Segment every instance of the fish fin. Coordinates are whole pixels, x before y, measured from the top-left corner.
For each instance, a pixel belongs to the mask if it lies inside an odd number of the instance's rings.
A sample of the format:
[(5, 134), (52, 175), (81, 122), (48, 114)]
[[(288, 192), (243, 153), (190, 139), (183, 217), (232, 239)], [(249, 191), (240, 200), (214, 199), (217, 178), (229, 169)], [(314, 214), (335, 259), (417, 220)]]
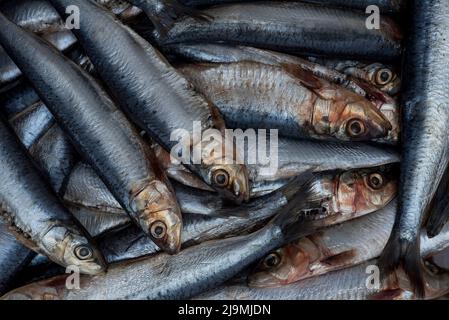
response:
[(280, 64), (284, 70), (290, 74), (295, 78), (298, 80), (305, 86), (311, 90), (318, 90), (322, 88), (323, 84), (322, 80), (315, 76), (312, 72), (305, 70), (298, 66), (290, 63), (280, 63)]
[(433, 200), (431, 204), (430, 211), (426, 224), (426, 228), (427, 234), (429, 238), (433, 238), (439, 234), (446, 223), (449, 219), (449, 165), (445, 170), (445, 171), (441, 180), (439, 184)]
[(162, 10), (156, 15), (150, 10), (143, 9), (148, 17), (154, 25), (159, 34), (159, 35), (163, 36), (167, 34), (168, 30), (172, 27), (176, 20), (184, 16), (188, 16), (201, 21), (211, 21), (212, 17), (196, 9), (190, 8), (181, 4), (176, 1), (172, 1), (166, 4)]
[(380, 258), (379, 259), (379, 264), (385, 275), (389, 276), (401, 267), (410, 280), (410, 285), (413, 289), (415, 296), (419, 298), (424, 297), (425, 292), (423, 268), (424, 268), (420, 253), (420, 240), (418, 236), (415, 241), (411, 242), (400, 238), (394, 233), (393, 233), (384, 249)]
[(283, 239), (285, 243), (295, 241), (301, 233), (297, 231), (302, 229), (300, 227), (303, 222), (304, 218), (303, 209), (311, 209), (320, 208), (323, 201), (323, 197), (316, 194), (313, 187), (313, 183), (315, 179), (315, 175), (309, 172), (307, 172), (296, 178), (293, 181), (302, 187), (296, 193), (292, 195), (289, 201), (285, 206), (281, 208), (277, 215), (271, 220), (270, 225), (274, 225), (282, 229)]

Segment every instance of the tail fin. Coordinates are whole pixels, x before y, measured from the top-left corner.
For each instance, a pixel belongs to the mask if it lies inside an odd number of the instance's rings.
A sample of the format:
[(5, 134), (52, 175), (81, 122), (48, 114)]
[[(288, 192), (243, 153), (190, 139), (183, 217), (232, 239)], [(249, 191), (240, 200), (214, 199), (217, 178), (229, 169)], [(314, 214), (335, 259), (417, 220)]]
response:
[(390, 276), (394, 272), (401, 266), (410, 281), (410, 285), (413, 289), (414, 293), (417, 298), (421, 298), (425, 296), (424, 276), (423, 272), (424, 268), (423, 262), (420, 253), (420, 237), (418, 237), (412, 242), (399, 238), (395, 232), (393, 232), (379, 260), (379, 264), (381, 268), (384, 277)]
[(284, 243), (287, 243), (296, 240), (298, 237), (298, 231), (300, 226), (305, 220), (304, 209), (313, 210), (313, 209), (320, 210), (324, 198), (316, 193), (313, 187), (314, 178), (315, 176), (311, 173), (305, 173), (294, 180), (295, 184), (288, 184), (292, 186), (301, 186), (296, 193), (291, 193), (292, 189), (288, 189), (286, 194), (290, 199), (286, 206), (281, 208), (277, 215), (271, 220), (270, 224), (278, 227), (282, 230)]
[(178, 3), (178, 1), (170, 1), (163, 5), (165, 6), (155, 15), (154, 10), (144, 7), (142, 9), (154, 25), (158, 33), (162, 36), (166, 35), (168, 31), (173, 25), (177, 19), (184, 16), (188, 16), (198, 20), (208, 21), (212, 20), (212, 17), (198, 10), (187, 7)]

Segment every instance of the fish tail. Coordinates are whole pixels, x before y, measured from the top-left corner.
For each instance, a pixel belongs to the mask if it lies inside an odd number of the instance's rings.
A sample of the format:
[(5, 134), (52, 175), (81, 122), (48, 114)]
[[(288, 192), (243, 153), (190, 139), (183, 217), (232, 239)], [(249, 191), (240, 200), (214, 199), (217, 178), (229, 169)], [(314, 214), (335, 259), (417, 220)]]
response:
[[(296, 240), (298, 237), (299, 231), (302, 230), (301, 225), (304, 221), (304, 210), (321, 210), (323, 200), (323, 196), (315, 192), (314, 185), (315, 176), (311, 173), (305, 173), (292, 181), (284, 191), (287, 198), (288, 202), (285, 206), (281, 208), (277, 215), (273, 218), (270, 224), (275, 226), (281, 229), (283, 235), (282, 240), (286, 243)], [(298, 191), (293, 193), (297, 189)]]
[(426, 226), (427, 234), (429, 238), (432, 238), (438, 235), (441, 231), (446, 223), (448, 222), (449, 218), (449, 207), (445, 207), (443, 212), (437, 211), (432, 212), (430, 216)]
[(410, 281), (410, 285), (412, 288), (416, 297), (420, 298), (424, 297), (425, 292), (424, 291), (423, 268), (420, 252), (420, 241), (418, 236), (415, 241), (411, 242), (400, 238), (395, 234), (392, 234), (379, 260), (379, 264), (383, 272), (384, 276), (390, 276), (401, 266)]
[(154, 25), (158, 33), (163, 36), (167, 34), (169, 29), (172, 27), (176, 20), (184, 16), (188, 16), (198, 20), (208, 21), (212, 20), (212, 17), (204, 13), (199, 10), (187, 7), (178, 3), (175, 1), (172, 3), (168, 4), (156, 15), (150, 10), (144, 10)]

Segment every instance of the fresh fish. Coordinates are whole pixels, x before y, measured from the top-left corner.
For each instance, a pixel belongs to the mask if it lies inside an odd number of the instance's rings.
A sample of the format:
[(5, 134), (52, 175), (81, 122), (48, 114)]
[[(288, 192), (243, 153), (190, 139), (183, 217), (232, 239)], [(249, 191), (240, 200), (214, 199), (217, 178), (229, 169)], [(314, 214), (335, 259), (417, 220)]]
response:
[(59, 124), (68, 135), (70, 139), (84, 159), (96, 170), (111, 192), (134, 221), (160, 246), (169, 253), (176, 253), (180, 248), (181, 214), (174, 195), (163, 172), (158, 168), (148, 146), (141, 139), (138, 133), (129, 123), (125, 116), (118, 110), (102, 88), (85, 71), (53, 49), (37, 36), (22, 29), (0, 14), (0, 42), (28, 78)]
[(170, 28), (176, 20), (185, 15), (194, 17), (200, 19), (207, 19), (207, 16), (201, 14), (200, 12), (188, 7), (182, 5), (176, 0), (129, 0), (130, 3), (139, 8), (144, 12), (151, 21), (160, 34), (164, 34), (166, 30)]
[(5, 92), (0, 95), (0, 110), (3, 115), (6, 119), (10, 119), (18, 114), (36, 104), (41, 100), (35, 91), (28, 83), (22, 82), (13, 88)]
[[(369, 213), (384, 207), (394, 198), (396, 188), (393, 174), (384, 168), (368, 169), (319, 174), (311, 184), (315, 199), (322, 199), (320, 206), (325, 214), (315, 217), (317, 225), (309, 224), (310, 229), (297, 228), (306, 234), (314, 233), (315, 229), (349, 220)], [(184, 196), (180, 189), (176, 188), (178, 198), (181, 204), (185, 203), (191, 213), (196, 211), (202, 215), (208, 214), (210, 217), (201, 217), (197, 215), (186, 215), (182, 239), (184, 247), (210, 240), (241, 234), (256, 226), (274, 214), (277, 208), (284, 206), (289, 200), (289, 196), (295, 188), (295, 183), (290, 183), (281, 189), (267, 196), (254, 200), (244, 206), (233, 206), (217, 203), (211, 196), (210, 208), (215, 208), (215, 212), (208, 212), (204, 207), (209, 205), (205, 198), (194, 194)], [(136, 233), (135, 228), (129, 228), (105, 238), (101, 243), (101, 247), (109, 263), (129, 259), (155, 253), (155, 246), (142, 236), (141, 232)], [(313, 211), (303, 211), (303, 216), (312, 215)], [(191, 202), (195, 198), (199, 200)], [(212, 218), (215, 214), (216, 218)]]
[[(217, 241), (209, 241), (193, 247), (188, 248), (175, 255), (160, 254), (154, 257), (119, 263), (111, 266), (107, 274), (102, 277), (81, 277), (80, 282), (80, 290), (67, 290), (64, 284), (66, 276), (61, 276), (33, 284), (26, 288), (19, 289), (9, 294), (9, 298), (40, 299), (46, 298), (59, 299), (183, 299), (191, 297), (208, 289), (213, 288), (234, 276), (272, 249), (295, 238), (295, 230), (298, 222), (296, 210), (308, 207), (308, 192), (301, 190), (293, 196), (293, 200), (281, 209), (277, 216), (263, 228), (248, 235)], [(110, 290), (113, 284), (120, 284), (120, 290)], [(136, 275), (140, 276), (136, 282)], [(180, 277), (180, 273), (186, 276)], [(306, 175), (304, 180), (310, 176)]]
[(404, 83), (403, 102), (403, 140), (398, 215), (392, 234), (381, 258), (381, 264), (386, 271), (392, 271), (401, 265), (410, 278), (418, 297), (424, 293), (424, 285), (423, 281), (425, 270), (419, 254), (420, 250), (420, 239), (419, 234), (431, 201), (448, 163), (449, 157), (449, 146), (445, 141), (449, 133), (449, 106), (449, 85), (446, 80), (449, 76), (449, 69), (444, 67), (447, 63), (447, 57), (445, 53), (448, 47), (446, 36), (449, 32), (449, 2), (438, 0), (433, 1), (410, 1), (410, 9), (413, 14), (410, 37), (406, 53), (406, 60), (404, 65), (408, 66), (403, 78)]
[(233, 44), (241, 44), (287, 52), (299, 53), (303, 55), (353, 58), (364, 60), (376, 59), (380, 62), (397, 59), (401, 52), (401, 33), (398, 26), (387, 17), (382, 17), (380, 24), (380, 29), (369, 30), (366, 26), (366, 13), (324, 7), (296, 2), (264, 2), (262, 3), (243, 3), (219, 6), (202, 11), (213, 18), (209, 21), (200, 21), (190, 18), (181, 19), (176, 22), (166, 35), (158, 37), (158, 41), (163, 45), (182, 43), (212, 43), (221, 42)]
[[(314, 62), (290, 55), (282, 53), (250, 47), (238, 46), (233, 46), (221, 44), (176, 44), (167, 46), (163, 49), (169, 54), (179, 56), (185, 59), (196, 62), (217, 63), (229, 63), (246, 61), (278, 66), (287, 66), (294, 69), (298, 68), (306, 70), (312, 73), (319, 78), (322, 78), (345, 88), (370, 100), (382, 113), (388, 120), (392, 126), (387, 137), (378, 140), (381, 142), (388, 142), (397, 141), (400, 133), (399, 116), (399, 107), (396, 100), (386, 94), (376, 87), (362, 80), (352, 78), (346, 74)], [(313, 61), (322, 61), (315, 58)]]
[(91, 242), (88, 235), (75, 222), (69, 213), (51, 192), (49, 187), (44, 184), (40, 175), (19, 145), (20, 143), (9, 128), (5, 124), (0, 123), (1, 148), (0, 157), (1, 166), (0, 175), (1, 184), (0, 199), (2, 217), (6, 225), (10, 226), (15, 232), (17, 237), (26, 245), (36, 251), (45, 254), (58, 264), (65, 266), (74, 265), (79, 267), (81, 272), (92, 274), (101, 273), (105, 269), (103, 259), (100, 253)]
[(427, 233), (430, 237), (434, 237), (439, 234), (442, 229), (449, 219), (449, 165), (445, 171), (439, 185), (431, 204), (429, 215), (426, 225)]
[[(374, 5), (380, 8), (381, 12), (396, 13), (400, 11), (405, 5), (405, 1), (401, 0), (302, 0), (302, 2), (305, 2), (330, 6), (350, 8), (359, 9), (365, 11), (368, 6)], [(255, 0), (180, 0), (183, 4), (191, 6), (198, 6), (213, 5), (238, 2), (239, 3), (246, 2), (255, 2)]]
[(399, 92), (401, 85), (401, 81), (398, 75), (392, 67), (379, 63), (366, 64), (356, 61), (355, 61), (324, 59), (309, 58), (311, 62), (315, 62), (352, 77), (365, 81), (385, 92), (390, 95), (395, 95)]
[(369, 101), (360, 96), (317, 77), (307, 71), (299, 69), (291, 69), (249, 62), (240, 63), (204, 65), (186, 65), (178, 69), (188, 78), (198, 91), (205, 95), (209, 100), (217, 106), (223, 115), (227, 125), (232, 128), (243, 128), (278, 129), (280, 135), (296, 138), (304, 138), (327, 139), (332, 138), (347, 141), (367, 141), (386, 137), (392, 126), (379, 110)]
[[(398, 270), (396, 273), (397, 283), (387, 284), (382, 283), (380, 287), (365, 285), (370, 275), (367, 270), (371, 272), (372, 268), (378, 265), (378, 260), (372, 260), (363, 264), (311, 278), (284, 286), (271, 288), (256, 288), (243, 285), (233, 285), (220, 287), (195, 298), (199, 300), (409, 300), (416, 299), (404, 274)], [(434, 281), (428, 278), (429, 284), (427, 287), (426, 298), (431, 299), (441, 296), (447, 293), (448, 286), (446, 277), (441, 280), (441, 277)], [(26, 297), (26, 292), (21, 292), (16, 296), (12, 295), (11, 298)]]
[(378, 257), (381, 253), (387, 241), (393, 227), (397, 206), (394, 200), (387, 207), (369, 215), (324, 230), (299, 240), (275, 251), (266, 256), (248, 278), (248, 285), (254, 287), (274, 287), (286, 285), (301, 280), (362, 263)]
[[(191, 135), (184, 147), (204, 150), (211, 147), (211, 141), (195, 141), (200, 139), (191, 139), (195, 122), (199, 123), (201, 133), (210, 128), (217, 128), (223, 131), (224, 127), (222, 119), (203, 97), (195, 93), (188, 82), (148, 43), (134, 32), (122, 24), (100, 7), (91, 1), (73, 0), (51, 0), (62, 16), (67, 5), (77, 5), (81, 12), (80, 30), (74, 31), (100, 75), (131, 118), (136, 123), (167, 150), (172, 150), (180, 144), (171, 139), (175, 130), (184, 130)], [(201, 164), (195, 163), (195, 157), (183, 154), (190, 169), (201, 176), (204, 181), (226, 197), (240, 203), (249, 199), (248, 180), (245, 165), (238, 164), (240, 156), (234, 154), (232, 148), (225, 148), (223, 155), (203, 154)], [(114, 37), (109, 39), (97, 32), (98, 28), (105, 28), (114, 33)], [(174, 152), (178, 157), (179, 153)]]
[(12, 281), (17, 275), (34, 257), (35, 253), (19, 242), (17, 240), (10, 232), (4, 223), (0, 221), (0, 291), (0, 295), (6, 293), (11, 287)]

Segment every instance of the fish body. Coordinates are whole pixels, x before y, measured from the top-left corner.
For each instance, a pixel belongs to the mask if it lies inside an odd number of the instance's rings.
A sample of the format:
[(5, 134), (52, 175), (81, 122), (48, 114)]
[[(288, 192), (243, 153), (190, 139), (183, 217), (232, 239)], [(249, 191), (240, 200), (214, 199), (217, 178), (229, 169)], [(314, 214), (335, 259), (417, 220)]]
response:
[(409, 5), (413, 15), (411, 25), (412, 31), (408, 43), (405, 65), (411, 66), (406, 71), (403, 77), (404, 84), (403, 101), (403, 139), (398, 216), (390, 239), (380, 260), (384, 269), (390, 271), (402, 266), (410, 278), (418, 296), (424, 293), (424, 285), (423, 281), (425, 270), (419, 254), (420, 242), (419, 234), (433, 196), (448, 164), (449, 148), (445, 140), (449, 133), (449, 124), (446, 120), (449, 116), (449, 86), (445, 80), (449, 77), (448, 69), (444, 67), (447, 63), (445, 52), (448, 48), (446, 35), (449, 31), (449, 3), (445, 1), (433, 1), (429, 2), (413, 1)]
[[(61, 127), (66, 133), (78, 151), (90, 165), (94, 167), (111, 192), (130, 216), (152, 239), (169, 252), (177, 252), (179, 248), (179, 240), (182, 221), (178, 205), (165, 176), (155, 163), (149, 147), (144, 143), (137, 132), (94, 79), (78, 66), (63, 56), (38, 37), (22, 29), (10, 21), (4, 16), (0, 15), (1, 24), (0, 41), (4, 48), (14, 60), (32, 84)], [(21, 45), (17, 45), (18, 38)]]
[[(181, 131), (190, 135), (185, 147), (189, 150), (195, 146), (203, 150), (211, 144), (199, 138), (192, 139), (194, 123), (198, 123), (200, 127), (198, 131), (201, 133), (210, 128), (224, 129), (222, 119), (203, 97), (194, 92), (189, 83), (147, 42), (133, 31), (122, 24), (100, 7), (90, 1), (51, 0), (51, 3), (65, 16), (65, 7), (70, 4), (78, 5), (81, 13), (80, 29), (74, 31), (96, 69), (117, 99), (122, 107), (136, 124), (150, 135), (167, 150), (171, 150), (179, 144), (172, 138), (172, 133)], [(226, 197), (240, 203), (249, 199), (248, 181), (245, 166), (239, 163), (239, 158), (227, 147), (223, 155), (210, 154), (195, 160), (189, 155), (183, 154), (187, 166), (202, 177), (204, 181)], [(116, 35), (111, 39), (105, 39), (103, 35), (96, 31), (100, 28), (106, 28)], [(178, 158), (180, 154), (175, 152)]]
[[(293, 196), (295, 200), (282, 208), (276, 217), (262, 229), (248, 235), (219, 241), (212, 241), (188, 248), (176, 255), (171, 256), (163, 254), (148, 258), (115, 264), (104, 277), (83, 277), (80, 281), (81, 290), (66, 290), (62, 284), (66, 276), (59, 277), (33, 285), (26, 291), (21, 290), (11, 293), (10, 297), (19, 296), (38, 299), (45, 297), (57, 299), (179, 299), (191, 297), (198, 293), (213, 287), (227, 280), (244, 269), (270, 248), (280, 244), (295, 236), (296, 214), (291, 210), (306, 208), (307, 191), (300, 191)], [(111, 284), (120, 283), (120, 290), (111, 290)], [(135, 275), (139, 275), (139, 279), (136, 281)], [(180, 273), (186, 276), (179, 277)], [(303, 178), (308, 180), (308, 175)], [(170, 274), (174, 277), (171, 281)]]
[(11, 234), (6, 225), (2, 222), (0, 222), (0, 266), (1, 270), (0, 275), (0, 294), (6, 293), (9, 289), (15, 277), (33, 258), (35, 254), (34, 252), (22, 244)]
[(178, 20), (169, 31), (166, 36), (159, 37), (159, 42), (163, 45), (179, 43), (212, 43), (221, 42), (233, 44), (243, 44), (278, 51), (296, 53), (304, 55), (342, 57), (368, 60), (374, 58), (380, 61), (394, 60), (400, 55), (401, 49), (400, 43), (401, 35), (397, 25), (387, 17), (381, 19), (380, 29), (370, 30), (365, 26), (367, 17), (364, 13), (334, 8), (329, 8), (297, 2), (265, 2), (261, 3), (244, 3), (224, 5), (202, 11), (213, 18), (209, 21), (199, 21), (188, 18)]
[[(304, 2), (329, 6), (358, 9), (365, 11), (368, 6), (374, 5), (380, 8), (381, 12), (392, 13), (396, 13), (403, 9), (405, 1), (399, 0), (333, 0), (304, 0)], [(193, 6), (199, 6), (214, 5), (230, 3), (238, 2), (241, 3), (246, 1), (236, 0), (182, 0), (180, 1), (186, 5)], [(245, 0), (249, 2), (254, 2), (254, 0)]]
[(42, 177), (27, 156), (24, 150), (20, 147), (20, 143), (8, 127), (4, 123), (0, 123), (1, 141), (1, 177), (2, 185), (0, 193), (0, 201), (2, 209), (2, 217), (5, 225), (13, 229), (16, 236), (25, 244), (34, 250), (46, 255), (55, 262), (64, 266), (74, 265), (79, 267), (81, 271), (85, 273), (96, 274), (104, 271), (103, 257), (91, 242), (89, 237), (82, 228), (77, 225), (69, 213), (52, 193), (49, 187), (42, 181)]
[(361, 96), (318, 78), (304, 70), (299, 69), (293, 70), (276, 66), (247, 62), (214, 65), (186, 65), (180, 69), (198, 90), (218, 107), (229, 127), (236, 128), (278, 129), (280, 135), (296, 138), (335, 139), (347, 141), (367, 141), (386, 137), (392, 127), (390, 123), (373, 104)]

